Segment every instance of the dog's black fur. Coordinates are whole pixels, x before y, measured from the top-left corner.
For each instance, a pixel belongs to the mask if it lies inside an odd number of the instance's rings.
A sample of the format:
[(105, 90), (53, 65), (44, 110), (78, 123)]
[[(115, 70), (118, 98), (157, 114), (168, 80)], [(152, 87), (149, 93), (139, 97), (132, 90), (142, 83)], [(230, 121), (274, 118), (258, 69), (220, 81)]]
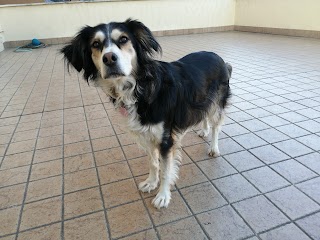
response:
[(134, 92), (136, 100), (135, 106), (137, 110), (138, 118), (141, 125), (153, 125), (164, 121), (164, 130), (162, 140), (159, 147), (161, 158), (165, 160), (168, 153), (174, 144), (175, 139), (173, 137), (175, 133), (182, 133), (191, 127), (201, 122), (215, 106), (221, 110), (225, 109), (231, 94), (229, 84), (229, 79), (231, 75), (232, 69), (231, 65), (225, 63), (221, 57), (214, 53), (210, 52), (202, 52), (192, 53), (174, 62), (169, 63), (155, 60), (153, 56), (156, 53), (161, 53), (161, 48), (149, 29), (140, 22), (129, 19), (126, 22), (120, 23), (113, 22), (108, 24), (101, 24), (95, 27), (85, 26), (72, 41), (72, 42), (61, 50), (69, 64), (73, 65), (77, 71), (83, 70), (84, 79), (94, 81), (98, 78), (101, 77), (91, 58), (91, 51), (90, 40), (97, 31), (106, 31), (106, 29), (119, 29), (127, 34), (136, 52), (137, 58), (137, 67), (132, 74), (136, 81), (136, 88)]

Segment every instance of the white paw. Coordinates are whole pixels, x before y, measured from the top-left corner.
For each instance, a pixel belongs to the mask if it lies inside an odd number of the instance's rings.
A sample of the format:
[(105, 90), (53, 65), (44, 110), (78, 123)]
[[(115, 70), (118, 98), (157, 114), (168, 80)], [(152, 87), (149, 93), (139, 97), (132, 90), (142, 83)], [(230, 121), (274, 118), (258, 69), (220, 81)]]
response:
[(209, 133), (208, 131), (201, 130), (198, 132), (198, 136), (202, 138), (207, 137), (208, 137)]
[(219, 157), (220, 155), (219, 149), (214, 149), (216, 150), (212, 149), (210, 151), (209, 149), (208, 155), (212, 157)]
[(169, 191), (165, 191), (159, 192), (156, 196), (152, 201), (153, 206), (159, 209), (163, 207), (167, 208), (170, 202), (171, 198), (171, 194), (170, 189)]
[(139, 190), (143, 192), (147, 192), (149, 193), (157, 187), (158, 183), (158, 181), (156, 180), (152, 180), (148, 178), (146, 180), (140, 183), (139, 184)]

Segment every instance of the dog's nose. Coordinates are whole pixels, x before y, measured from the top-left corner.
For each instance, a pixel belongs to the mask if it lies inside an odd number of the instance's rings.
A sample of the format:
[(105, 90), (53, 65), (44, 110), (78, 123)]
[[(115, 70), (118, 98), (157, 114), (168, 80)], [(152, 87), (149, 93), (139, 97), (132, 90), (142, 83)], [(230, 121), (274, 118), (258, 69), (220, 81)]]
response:
[(113, 54), (115, 53), (109, 52), (105, 54), (104, 53), (103, 60), (104, 64), (108, 66), (110, 66), (116, 63), (117, 59), (117, 55)]

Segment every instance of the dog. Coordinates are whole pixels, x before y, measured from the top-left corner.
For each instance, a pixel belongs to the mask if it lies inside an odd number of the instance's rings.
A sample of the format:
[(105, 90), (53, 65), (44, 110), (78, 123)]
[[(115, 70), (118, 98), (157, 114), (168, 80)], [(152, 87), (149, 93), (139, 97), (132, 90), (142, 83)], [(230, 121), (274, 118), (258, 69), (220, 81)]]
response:
[(231, 96), (231, 91), (229, 85), (232, 69), (231, 65), (224, 62), (222, 58), (212, 52), (198, 52), (189, 54), (174, 62), (166, 62), (155, 60), (155, 54), (162, 53), (161, 47), (149, 29), (142, 23), (136, 20), (128, 19), (124, 22), (111, 22), (107, 24), (101, 24), (94, 27), (86, 26), (82, 28), (69, 44), (61, 49), (68, 66), (71, 65), (79, 72), (83, 71), (83, 77), (88, 81), (92, 81), (109, 96), (115, 107), (121, 114), (125, 120), (129, 132), (135, 137), (137, 142), (147, 153), (150, 159), (149, 164), (150, 170), (147, 179), (139, 184), (139, 189), (143, 192), (149, 192), (157, 188), (160, 181), (159, 191), (151, 203), (157, 208), (167, 207), (171, 199), (170, 189), (177, 179), (181, 157), (179, 152), (181, 140), (185, 133), (197, 124), (202, 123), (203, 127), (199, 134), (202, 137), (208, 137), (212, 125), (212, 139), (208, 154), (213, 157), (219, 157), (218, 136), (225, 114), (225, 110)]

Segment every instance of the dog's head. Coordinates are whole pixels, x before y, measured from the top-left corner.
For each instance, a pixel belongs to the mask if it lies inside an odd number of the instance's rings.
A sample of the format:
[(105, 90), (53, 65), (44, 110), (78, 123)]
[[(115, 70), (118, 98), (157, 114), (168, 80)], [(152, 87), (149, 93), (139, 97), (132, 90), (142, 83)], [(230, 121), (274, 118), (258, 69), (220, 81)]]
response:
[(64, 47), (61, 51), (69, 65), (72, 65), (79, 73), (82, 69), (85, 80), (93, 80), (101, 76), (102, 79), (108, 80), (120, 78), (124, 76), (134, 76), (138, 70), (139, 66), (146, 63), (152, 59), (152, 55), (157, 52), (161, 52), (161, 48), (159, 44), (155, 39), (149, 29), (143, 23), (129, 19), (124, 22), (112, 22), (108, 24), (101, 24), (94, 27), (87, 26), (83, 28), (71, 42), (70, 44)]

